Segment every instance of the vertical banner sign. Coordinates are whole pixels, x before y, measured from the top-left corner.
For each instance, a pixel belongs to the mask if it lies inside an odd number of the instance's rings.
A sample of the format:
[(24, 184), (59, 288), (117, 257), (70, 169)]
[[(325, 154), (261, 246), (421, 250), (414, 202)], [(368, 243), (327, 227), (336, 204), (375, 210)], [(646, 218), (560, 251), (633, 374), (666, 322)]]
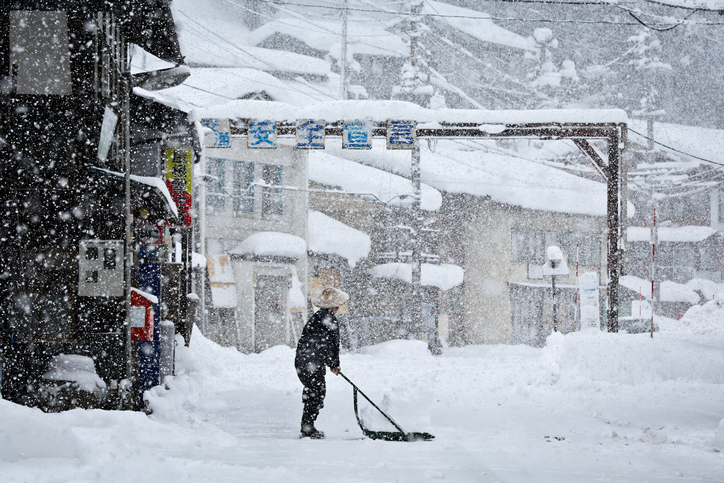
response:
[(387, 124), (387, 149), (413, 149), (416, 142), (416, 121), (390, 120)]
[(360, 120), (353, 121), (344, 121), (343, 140), (343, 148), (348, 149), (372, 149), (371, 122)]
[(296, 129), (296, 146), (300, 149), (325, 149), (325, 130), (324, 121), (304, 120), (299, 120)]
[(186, 226), (190, 226), (192, 222), (191, 216), (192, 202), (192, 176), (193, 170), (192, 149), (166, 149), (166, 185), (178, 209), (179, 214), (183, 219), (182, 225)]
[(228, 119), (202, 119), (201, 124), (213, 131), (213, 136), (207, 136), (205, 139), (205, 146), (210, 147), (214, 147), (225, 148), (230, 147), (230, 123)]
[(275, 121), (249, 121), (248, 128), (248, 148), (276, 148), (277, 129)]

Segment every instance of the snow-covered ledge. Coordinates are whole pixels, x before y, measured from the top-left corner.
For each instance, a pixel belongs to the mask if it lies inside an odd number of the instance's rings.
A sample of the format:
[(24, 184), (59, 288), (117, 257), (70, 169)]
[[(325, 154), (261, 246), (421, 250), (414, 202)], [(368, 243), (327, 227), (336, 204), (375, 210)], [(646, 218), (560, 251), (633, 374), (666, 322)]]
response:
[[(444, 291), (449, 290), (463, 282), (464, 276), (464, 268), (451, 264), (444, 264), (436, 265), (424, 263), (421, 266), (421, 284), (424, 286), (432, 286)], [(411, 264), (395, 262), (375, 266), (368, 272), (375, 278), (381, 278), (401, 280), (408, 283), (412, 283), (412, 268)]]
[(234, 255), (253, 255), (261, 257), (287, 257), (299, 259), (305, 255), (306, 251), (306, 241), (300, 237), (286, 233), (276, 232), (258, 232), (248, 237), (240, 244), (228, 253)]

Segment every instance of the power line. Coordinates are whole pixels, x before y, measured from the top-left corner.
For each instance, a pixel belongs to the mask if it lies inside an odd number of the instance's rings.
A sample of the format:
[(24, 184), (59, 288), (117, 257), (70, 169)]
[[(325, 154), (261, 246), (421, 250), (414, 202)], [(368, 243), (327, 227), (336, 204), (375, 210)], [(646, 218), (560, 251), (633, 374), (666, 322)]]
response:
[[(654, 27), (635, 16), (642, 15), (654, 18), (661, 16), (645, 13), (624, 6), (620, 3), (612, 3), (600, 1), (587, 1), (545, 0), (492, 0), (494, 1), (514, 3), (549, 4), (592, 6), (606, 6), (621, 9), (630, 14), (636, 20), (630, 22), (622, 21), (567, 19), (533, 18), (481, 16), (445, 14), (415, 14), (408, 12), (394, 12), (400, 16), (422, 16), (446, 18), (456, 18), (474, 20), (489, 20), (526, 22), (561, 23), (619, 25), (643, 25), (654, 30), (664, 31), (669, 30), (681, 25), (698, 25), (713, 26), (724, 25), (724, 22), (684, 20), (676, 20), (673, 24), (669, 18), (661, 18), (663, 27)], [(326, 9), (340, 11), (341, 7), (330, 5), (317, 5), (302, 3), (292, 3), (286, 2), (285, 6), (294, 6)], [(384, 14), (390, 14), (387, 10), (368, 8), (348, 7), (349, 11)], [(687, 8), (696, 12), (704, 11), (713, 12), (719, 12), (719, 10)], [(268, 3), (275, 3), (270, 0), (259, 0)], [(672, 7), (674, 6), (666, 4), (666, 6)]]
[(660, 142), (645, 135), (644, 135), (629, 127), (628, 130), (644, 138), (670, 150), (687, 156), (702, 161), (710, 163), (715, 165), (724, 166), (724, 163), (713, 161), (678, 149)]

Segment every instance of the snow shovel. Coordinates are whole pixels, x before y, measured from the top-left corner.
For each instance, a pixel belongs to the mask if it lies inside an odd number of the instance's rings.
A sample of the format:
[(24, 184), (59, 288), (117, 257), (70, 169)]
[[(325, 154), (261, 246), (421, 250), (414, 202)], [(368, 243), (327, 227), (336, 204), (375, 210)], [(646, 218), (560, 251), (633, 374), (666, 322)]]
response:
[[(406, 432), (389, 416), (385, 413), (347, 377), (340, 371), (339, 375), (343, 377), (353, 388), (354, 410), (358, 424), (364, 435), (372, 439), (379, 439), (389, 441), (428, 441), (434, 439), (434, 436), (425, 432)], [(365, 428), (358, 413), (358, 393), (362, 395), (366, 400), (386, 418), (398, 431), (394, 432), (388, 431), (372, 431)]]

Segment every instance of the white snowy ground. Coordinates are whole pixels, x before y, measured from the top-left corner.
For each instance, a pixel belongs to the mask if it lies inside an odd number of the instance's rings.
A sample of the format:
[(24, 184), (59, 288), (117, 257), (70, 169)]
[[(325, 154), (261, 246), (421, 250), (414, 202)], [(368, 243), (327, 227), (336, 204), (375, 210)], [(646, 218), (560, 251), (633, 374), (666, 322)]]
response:
[[(245, 355), (209, 342), (195, 332), (190, 348), (178, 347), (177, 375), (149, 395), (154, 414), (76, 410), (60, 414), (47, 414), (0, 400), (0, 481), (127, 482), (149, 481), (160, 482), (415, 482), (442, 479), (455, 482), (724, 481), (724, 309), (712, 302), (689, 312), (683, 321), (659, 321), (663, 329), (651, 340), (648, 335), (585, 333), (551, 336), (543, 349), (520, 346), (472, 346), (446, 350), (441, 357), (430, 356), (421, 342), (394, 341), (342, 356), (342, 370), (407, 430), (429, 431), (437, 437), (433, 442), (388, 442), (363, 439), (353, 414), (351, 387), (341, 378), (328, 374), (328, 398), (317, 425), (329, 436), (323, 441), (298, 440), (301, 388), (293, 369), (293, 349), (279, 346), (257, 355)], [(366, 407), (370, 425), (376, 421)]]

